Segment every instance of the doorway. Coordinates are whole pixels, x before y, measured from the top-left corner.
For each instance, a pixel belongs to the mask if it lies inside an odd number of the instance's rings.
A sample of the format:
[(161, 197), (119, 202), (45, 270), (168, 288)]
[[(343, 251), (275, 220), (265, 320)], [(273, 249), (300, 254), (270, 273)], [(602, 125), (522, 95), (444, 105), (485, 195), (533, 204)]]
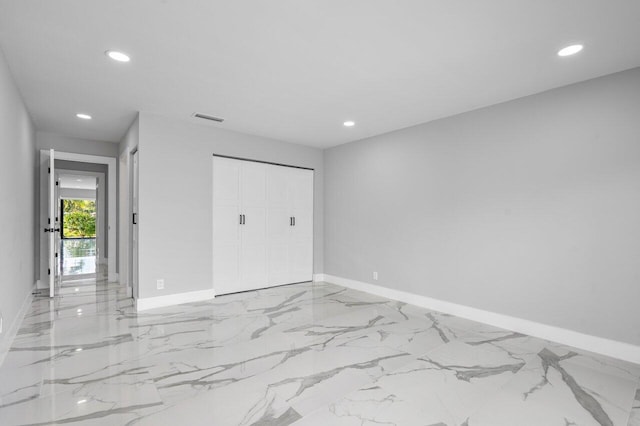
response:
[(71, 279), (86, 278), (92, 278), (96, 276), (97, 266), (97, 218), (98, 212), (95, 199), (81, 198), (62, 198), (60, 201), (61, 225), (60, 269), (63, 283)]

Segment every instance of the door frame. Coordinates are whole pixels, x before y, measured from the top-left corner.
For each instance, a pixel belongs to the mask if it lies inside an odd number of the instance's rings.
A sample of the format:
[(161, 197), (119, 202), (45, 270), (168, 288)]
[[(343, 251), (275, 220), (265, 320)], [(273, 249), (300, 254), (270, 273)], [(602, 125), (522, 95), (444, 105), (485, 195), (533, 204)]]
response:
[[(108, 192), (107, 197), (109, 209), (106, 213), (106, 235), (108, 247), (107, 259), (108, 281), (118, 281), (117, 264), (117, 201), (117, 159), (114, 157), (100, 156), (59, 151), (55, 150), (55, 159), (79, 162), (101, 164), (106, 164), (108, 168)], [(41, 271), (39, 280), (45, 288), (46, 276), (43, 276)], [(41, 253), (41, 264), (45, 258), (46, 253)], [(41, 209), (47, 208), (45, 204)], [(41, 187), (41, 192), (45, 189)], [(49, 151), (45, 149), (40, 151)]]

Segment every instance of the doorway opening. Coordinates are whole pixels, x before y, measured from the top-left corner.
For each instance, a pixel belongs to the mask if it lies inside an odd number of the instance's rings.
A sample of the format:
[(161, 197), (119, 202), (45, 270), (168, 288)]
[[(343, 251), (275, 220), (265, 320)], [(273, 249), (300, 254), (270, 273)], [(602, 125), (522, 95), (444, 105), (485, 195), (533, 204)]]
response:
[(97, 268), (96, 221), (98, 212), (95, 199), (77, 199), (61, 198), (61, 228), (60, 267), (63, 282), (70, 278), (84, 278), (95, 277)]
[[(39, 197), (41, 233), (37, 262), (39, 266), (37, 286), (38, 290), (46, 290), (50, 298), (62, 293), (63, 271), (65, 280), (83, 281), (78, 278), (85, 275), (84, 281), (114, 283), (118, 281), (117, 264), (117, 230), (116, 216), (117, 210), (116, 158), (55, 151), (51, 149), (42, 149), (40, 153), (40, 165), (39, 169), (40, 193)], [(95, 204), (95, 241), (90, 233), (70, 234), (68, 231), (63, 242), (62, 222), (63, 204), (62, 200), (93, 200)], [(71, 242), (73, 238), (82, 238), (82, 242)], [(91, 214), (89, 206), (83, 208)], [(72, 258), (84, 258), (71, 261)], [(79, 187), (82, 183), (87, 187)], [(63, 244), (67, 247), (66, 253)]]

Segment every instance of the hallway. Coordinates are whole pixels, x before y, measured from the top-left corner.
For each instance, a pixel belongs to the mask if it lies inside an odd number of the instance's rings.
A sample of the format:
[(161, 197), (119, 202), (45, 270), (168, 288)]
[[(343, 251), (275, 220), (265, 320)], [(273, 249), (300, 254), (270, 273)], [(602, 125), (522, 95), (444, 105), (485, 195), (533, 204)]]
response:
[(89, 425), (250, 425), (364, 425), (381, 424), (416, 425), (432, 424), (447, 425), (628, 425), (639, 425), (640, 398), (633, 402), (640, 377), (640, 367), (454, 317), (330, 284), (300, 284), (219, 297), (213, 300), (138, 313), (118, 285), (102, 281), (95, 287), (70, 288), (53, 300), (41, 296), (35, 299), (0, 370), (0, 425), (63, 423)]

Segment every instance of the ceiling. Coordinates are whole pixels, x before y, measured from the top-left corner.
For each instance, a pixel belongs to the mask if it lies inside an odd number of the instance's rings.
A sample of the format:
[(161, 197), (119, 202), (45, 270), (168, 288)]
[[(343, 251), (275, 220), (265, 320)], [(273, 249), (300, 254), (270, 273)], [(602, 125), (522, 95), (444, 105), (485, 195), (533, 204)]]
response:
[(75, 189), (92, 190), (96, 190), (97, 182), (96, 177), (84, 175), (63, 174), (58, 177), (59, 187), (63, 189)]
[[(207, 125), (319, 147), (332, 146), (626, 69), (640, 66), (640, 0), (516, 0), (451, 1), (433, 0), (283, 0), (261, 1), (168, 0), (0, 0), (0, 44), (38, 129), (93, 140), (119, 141), (139, 110), (189, 120), (194, 111), (225, 118), (224, 123)], [(562, 58), (555, 55), (559, 48), (578, 42), (586, 46), (577, 56)], [(103, 54), (108, 49), (118, 49), (132, 55), (130, 63), (116, 63)], [(91, 113), (93, 120), (85, 121), (75, 118), (77, 112)], [(341, 124), (348, 119), (357, 123), (349, 129)]]

